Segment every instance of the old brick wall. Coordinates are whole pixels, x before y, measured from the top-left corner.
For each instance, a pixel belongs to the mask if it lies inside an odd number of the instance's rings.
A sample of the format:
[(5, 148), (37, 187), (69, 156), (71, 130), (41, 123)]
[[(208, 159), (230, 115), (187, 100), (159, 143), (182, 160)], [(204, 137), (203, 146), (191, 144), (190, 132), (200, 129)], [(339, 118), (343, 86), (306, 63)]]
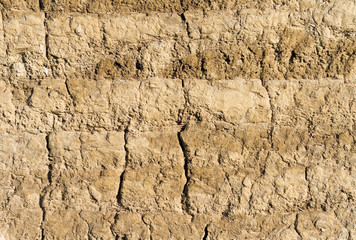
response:
[(356, 0), (215, 0), (38, 0), (0, 0), (0, 239), (339, 239), (352, 240), (356, 237)]

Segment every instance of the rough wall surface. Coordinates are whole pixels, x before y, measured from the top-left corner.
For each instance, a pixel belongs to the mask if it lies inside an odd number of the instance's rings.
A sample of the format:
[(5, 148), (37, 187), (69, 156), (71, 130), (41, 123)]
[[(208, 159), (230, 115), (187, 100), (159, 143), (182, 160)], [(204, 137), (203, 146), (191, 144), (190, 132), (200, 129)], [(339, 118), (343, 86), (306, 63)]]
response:
[(216, 0), (8, 0), (0, 0), (0, 239), (341, 239), (356, 240), (356, 0)]

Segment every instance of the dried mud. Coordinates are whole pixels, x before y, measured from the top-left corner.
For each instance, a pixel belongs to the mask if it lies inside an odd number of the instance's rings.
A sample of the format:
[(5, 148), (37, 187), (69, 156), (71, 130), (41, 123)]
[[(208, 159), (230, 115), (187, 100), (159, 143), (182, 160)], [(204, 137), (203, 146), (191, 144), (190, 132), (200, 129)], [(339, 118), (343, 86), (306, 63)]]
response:
[(0, 239), (348, 239), (356, 239), (356, 1), (305, 1), (185, 0), (177, 1), (85, 0), (49, 1), (0, 0)]

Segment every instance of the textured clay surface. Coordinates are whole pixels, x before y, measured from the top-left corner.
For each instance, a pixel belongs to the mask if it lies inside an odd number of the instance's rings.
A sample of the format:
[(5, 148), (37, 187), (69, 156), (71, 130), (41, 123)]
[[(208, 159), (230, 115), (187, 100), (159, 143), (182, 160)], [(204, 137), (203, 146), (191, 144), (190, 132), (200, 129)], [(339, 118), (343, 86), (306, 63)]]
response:
[(0, 240), (31, 239), (303, 239), (356, 240), (356, 2), (352, 0), (215, 0), (0, 0)]

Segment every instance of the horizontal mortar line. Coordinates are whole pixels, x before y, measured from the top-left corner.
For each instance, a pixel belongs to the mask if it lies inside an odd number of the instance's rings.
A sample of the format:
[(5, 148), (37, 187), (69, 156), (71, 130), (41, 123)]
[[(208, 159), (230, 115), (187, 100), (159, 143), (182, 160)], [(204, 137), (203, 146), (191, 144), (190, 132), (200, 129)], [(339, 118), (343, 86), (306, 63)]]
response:
[[(190, 77), (182, 78), (177, 78), (157, 77), (135, 78), (126, 79), (120, 78), (108, 78), (100, 79), (84, 77), (71, 77), (74, 79), (89, 80), (97, 81), (120, 82), (143, 82), (151, 80), (156, 80), (158, 79), (164, 81), (169, 80), (176, 81), (180, 80), (201, 81), (207, 81), (212, 83), (217, 82), (241, 81), (248, 82), (261, 81), (261, 79), (255, 78), (251, 78), (241, 76), (237, 77), (222, 79), (196, 78), (188, 78)], [(327, 85), (332, 85), (336, 83), (341, 85), (348, 86), (355, 86), (356, 83), (350, 82), (346, 82), (342, 79), (273, 79), (271, 80), (266, 80), (266, 84), (272, 82), (289, 83), (287, 82), (296, 83), (300, 82), (309, 83), (314, 83), (320, 86)], [(29, 81), (34, 82), (50, 80), (54, 81), (57, 80), (65, 80), (65, 78), (59, 78), (53, 77), (55, 78), (46, 77), (48, 78), (36, 79), (36, 80), (28, 78), (24, 79), (18, 79), (14, 78), (11, 82), (18, 81)], [(0, 81), (8, 81), (8, 78), (2, 77), (4, 78), (0, 78)]]

